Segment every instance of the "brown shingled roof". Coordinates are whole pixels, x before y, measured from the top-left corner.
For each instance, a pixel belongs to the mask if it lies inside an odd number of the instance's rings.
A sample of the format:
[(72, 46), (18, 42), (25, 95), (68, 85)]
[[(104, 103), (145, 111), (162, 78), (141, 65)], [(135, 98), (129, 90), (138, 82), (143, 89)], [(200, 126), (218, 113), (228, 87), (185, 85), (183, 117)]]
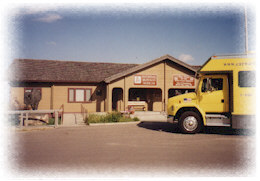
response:
[(31, 82), (76, 82), (93, 83), (97, 83), (103, 81), (104, 79), (120, 72), (123, 72), (138, 65), (139, 64), (132, 64), (110, 63), (83, 62), (66, 61), (48, 60), (22, 59), (15, 59), (11, 65), (9, 69), (10, 81)]

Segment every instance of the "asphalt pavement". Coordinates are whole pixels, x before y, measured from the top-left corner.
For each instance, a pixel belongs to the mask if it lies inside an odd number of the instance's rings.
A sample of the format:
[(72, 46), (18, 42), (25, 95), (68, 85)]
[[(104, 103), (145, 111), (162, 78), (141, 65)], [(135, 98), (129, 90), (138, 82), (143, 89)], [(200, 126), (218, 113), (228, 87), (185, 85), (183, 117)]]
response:
[(67, 127), (52, 129), (46, 129), (23, 131), (13, 131), (13, 136), (11, 140), (10, 159), (12, 172), (17, 175), (17, 178), (26, 176), (35, 177), (47, 177), (52, 176), (67, 177), (118, 177), (122, 178), (137, 177), (156, 177), (189, 176), (251, 176), (255, 174), (255, 134), (247, 131), (236, 131), (224, 128), (208, 128), (203, 132), (198, 134), (188, 135), (180, 133), (175, 125), (159, 121), (145, 121), (134, 124), (123, 124), (92, 126), (72, 127)]

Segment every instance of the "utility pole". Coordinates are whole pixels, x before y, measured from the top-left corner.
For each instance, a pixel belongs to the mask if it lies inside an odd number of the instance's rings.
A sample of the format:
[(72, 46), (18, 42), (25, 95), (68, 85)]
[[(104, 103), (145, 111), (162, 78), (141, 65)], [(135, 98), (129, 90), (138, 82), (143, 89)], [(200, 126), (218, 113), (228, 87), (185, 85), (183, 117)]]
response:
[(245, 23), (245, 52), (247, 55), (248, 51), (248, 38), (247, 23), (247, 11), (246, 4), (244, 9)]

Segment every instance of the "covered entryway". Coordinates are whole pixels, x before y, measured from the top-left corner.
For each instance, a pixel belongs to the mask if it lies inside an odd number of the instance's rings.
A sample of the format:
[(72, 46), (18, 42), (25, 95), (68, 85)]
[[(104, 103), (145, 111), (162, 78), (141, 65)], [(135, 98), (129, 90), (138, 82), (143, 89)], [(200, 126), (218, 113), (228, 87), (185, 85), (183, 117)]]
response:
[(157, 88), (130, 88), (129, 90), (128, 105), (135, 105), (135, 104), (140, 106), (141, 105), (145, 106), (144, 109), (144, 110), (153, 111), (162, 111), (163, 107), (162, 102), (162, 93), (161, 89)]
[(112, 110), (115, 111), (120, 111), (124, 110), (123, 103), (123, 89), (121, 88), (114, 88), (112, 92)]

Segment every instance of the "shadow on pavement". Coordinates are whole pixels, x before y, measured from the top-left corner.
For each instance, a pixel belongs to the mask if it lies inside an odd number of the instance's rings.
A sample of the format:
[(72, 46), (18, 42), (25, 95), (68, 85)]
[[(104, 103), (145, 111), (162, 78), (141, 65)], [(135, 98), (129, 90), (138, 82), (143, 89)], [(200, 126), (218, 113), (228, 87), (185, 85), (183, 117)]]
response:
[(172, 133), (180, 133), (180, 132), (176, 124), (171, 124), (167, 122), (151, 121), (143, 121), (136, 125), (142, 128), (148, 129), (156, 131), (162, 131)]
[[(181, 134), (180, 130), (178, 129), (178, 125), (165, 122), (153, 121), (143, 121), (136, 125), (139, 127), (156, 131), (162, 131), (170, 133), (177, 133)], [(254, 131), (250, 130), (242, 129), (233, 129), (226, 127), (206, 127), (199, 133), (202, 134), (209, 134), (228, 135), (240, 135), (251, 136), (255, 134)]]
[(211, 134), (228, 135), (236, 135), (253, 136), (255, 134), (253, 130), (243, 129), (232, 129), (228, 127), (205, 127), (203, 131), (204, 134)]

